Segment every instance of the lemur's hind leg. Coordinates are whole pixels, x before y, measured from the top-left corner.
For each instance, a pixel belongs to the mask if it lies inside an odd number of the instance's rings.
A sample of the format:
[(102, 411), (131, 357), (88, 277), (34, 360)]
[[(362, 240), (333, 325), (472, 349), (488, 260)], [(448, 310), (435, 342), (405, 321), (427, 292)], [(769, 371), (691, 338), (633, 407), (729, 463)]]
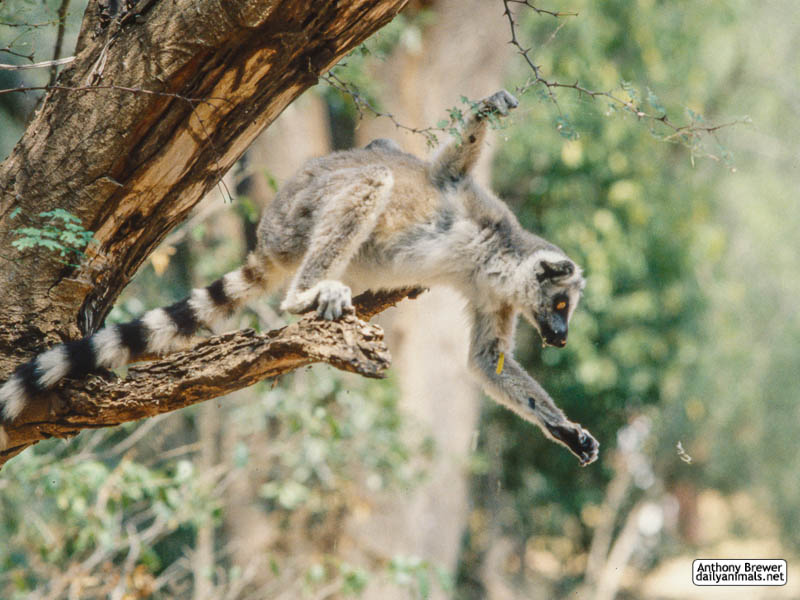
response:
[(393, 184), (393, 176), (388, 168), (381, 165), (342, 170), (332, 174), (320, 188), (314, 200), (319, 203), (318, 213), (309, 238), (310, 242), (300, 266), (291, 283), (281, 308), (293, 313), (300, 313), (315, 309), (320, 317), (330, 320), (339, 318), (345, 311), (352, 309), (351, 290), (338, 280), (359, 248), (372, 232), (379, 217), (387, 204)]
[(434, 181), (440, 184), (455, 183), (469, 173), (478, 160), (486, 133), (487, 118), (491, 115), (507, 116), (510, 111), (518, 106), (518, 100), (507, 91), (501, 90), (479, 102), (474, 113), (469, 117), (460, 133), (461, 140), (455, 140), (443, 148), (434, 160), (431, 174)]

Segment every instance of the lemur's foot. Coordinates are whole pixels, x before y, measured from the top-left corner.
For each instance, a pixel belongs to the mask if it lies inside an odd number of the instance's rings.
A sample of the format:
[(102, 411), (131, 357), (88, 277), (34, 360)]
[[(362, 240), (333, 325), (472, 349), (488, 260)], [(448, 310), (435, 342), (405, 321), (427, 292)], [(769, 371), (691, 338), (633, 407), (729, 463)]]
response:
[(334, 320), (339, 318), (346, 312), (353, 312), (353, 307), (350, 288), (339, 281), (331, 280), (322, 280), (309, 289), (299, 293), (293, 294), (286, 298), (281, 305), (281, 309), (296, 314), (304, 313), (315, 309), (318, 316), (327, 320)]
[(587, 431), (575, 423), (569, 423), (564, 425), (546, 426), (551, 435), (557, 440), (561, 442), (579, 459), (581, 466), (587, 466), (593, 462), (598, 458), (599, 450), (599, 442)]
[(509, 112), (519, 105), (518, 100), (506, 90), (501, 90), (486, 98), (480, 102), (480, 108), (481, 112), (490, 113), (496, 113), (502, 116), (507, 116)]

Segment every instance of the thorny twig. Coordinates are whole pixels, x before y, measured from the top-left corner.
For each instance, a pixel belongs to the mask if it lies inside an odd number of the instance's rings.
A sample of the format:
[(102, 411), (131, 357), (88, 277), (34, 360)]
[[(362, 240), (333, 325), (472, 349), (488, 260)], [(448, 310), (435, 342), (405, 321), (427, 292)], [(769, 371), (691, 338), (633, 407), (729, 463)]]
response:
[(39, 23), (35, 23), (19, 22), (20, 23), (12, 22), (0, 22), (0, 26), (11, 27), (17, 27), (22, 28), (22, 27), (34, 29), (35, 28), (47, 27), (52, 25), (56, 22), (53, 20)]
[(556, 18), (566, 16), (578, 16), (578, 12), (574, 11), (555, 11), (539, 8), (531, 4), (529, 0), (509, 0), (503, 4), (505, 4), (507, 9), (509, 2), (524, 5), (531, 9), (540, 15), (549, 15)]
[[(558, 18), (579, 15), (574, 11), (557, 11), (540, 8), (528, 0), (502, 0), (511, 35), (509, 42), (523, 58), (532, 72), (527, 81), (515, 90), (520, 96), (536, 85), (543, 85), (548, 97), (557, 110), (562, 120), (566, 118), (562, 110), (555, 92), (559, 88), (575, 90), (579, 95), (584, 95), (592, 99), (605, 98), (610, 101), (610, 110), (617, 106), (630, 113), (640, 120), (648, 121), (654, 125), (660, 123), (670, 130), (669, 135), (657, 135), (663, 141), (681, 143), (692, 148), (694, 158), (695, 147), (694, 142), (703, 134), (714, 136), (720, 130), (737, 124), (749, 122), (747, 118), (737, 119), (716, 125), (704, 124), (701, 117), (690, 112), (691, 122), (685, 125), (679, 125), (672, 121), (664, 110), (659, 107), (652, 113), (645, 110), (632, 94), (627, 100), (609, 91), (592, 90), (582, 86), (577, 80), (573, 83), (564, 83), (545, 78), (540, 66), (535, 63), (531, 56), (532, 47), (525, 48), (520, 41), (517, 23), (511, 10), (511, 4), (523, 5), (537, 14)], [(446, 126), (414, 127), (403, 124), (391, 113), (380, 110), (352, 84), (342, 79), (332, 71), (319, 77), (333, 88), (350, 97), (355, 105), (361, 119), (365, 110), (376, 117), (387, 118), (399, 129), (424, 136), (428, 144), (432, 146), (438, 143), (437, 133), (452, 133), (453, 117)], [(557, 33), (563, 27), (562, 23), (543, 45), (550, 43)], [(706, 154), (710, 159), (721, 160), (712, 154)], [(563, 123), (557, 127), (562, 130)], [(651, 133), (656, 134), (651, 126)]]
[(539, 8), (531, 4), (530, 0), (502, 0), (511, 35), (510, 43), (524, 59), (533, 73), (524, 84), (516, 89), (519, 94), (523, 94), (533, 87), (540, 84), (544, 86), (550, 99), (563, 117), (563, 113), (553, 90), (560, 88), (572, 89), (593, 99), (600, 97), (607, 99), (631, 113), (639, 119), (662, 124), (673, 132), (661, 138), (665, 141), (681, 141), (688, 145), (701, 133), (712, 135), (721, 129), (746, 121), (739, 119), (716, 125), (703, 125), (694, 119), (687, 125), (679, 125), (670, 120), (666, 112), (647, 112), (632, 99), (621, 98), (608, 91), (595, 91), (580, 85), (578, 81), (569, 84), (547, 79), (542, 76), (541, 69), (532, 59), (530, 55), (532, 47), (525, 48), (519, 41), (516, 21), (510, 7), (511, 4), (521, 4), (541, 15), (549, 15), (554, 17), (577, 16), (578, 12), (559, 12)]
[(8, 47), (0, 48), (0, 52), (6, 53), (17, 57), (26, 59), (32, 61), (34, 57), (34, 53), (28, 54), (23, 54), (19, 52), (12, 50), (10, 46), (6, 46)]
[(353, 101), (359, 114), (359, 118), (363, 118), (364, 109), (376, 117), (382, 117), (390, 119), (396, 128), (407, 131), (411, 133), (423, 135), (429, 145), (435, 145), (438, 141), (436, 133), (443, 133), (448, 131), (449, 127), (432, 127), (418, 128), (409, 126), (399, 122), (395, 116), (391, 113), (382, 111), (376, 107), (353, 85), (343, 80), (330, 70), (327, 74), (320, 75), (320, 79), (324, 81), (330, 86), (335, 89), (350, 97)]

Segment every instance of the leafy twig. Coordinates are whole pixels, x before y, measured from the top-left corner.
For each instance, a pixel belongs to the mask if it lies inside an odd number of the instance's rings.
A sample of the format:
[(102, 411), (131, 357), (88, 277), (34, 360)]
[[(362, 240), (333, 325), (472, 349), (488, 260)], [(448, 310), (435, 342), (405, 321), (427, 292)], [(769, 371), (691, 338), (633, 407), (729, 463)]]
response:
[(541, 15), (549, 15), (557, 18), (567, 16), (578, 16), (576, 12), (553, 11), (539, 8), (527, 0), (503, 0), (504, 15), (507, 19), (511, 36), (510, 44), (515, 47), (530, 68), (532, 74), (525, 83), (516, 90), (520, 95), (537, 85), (544, 86), (550, 99), (558, 110), (560, 117), (564, 116), (555, 93), (556, 88), (573, 89), (580, 95), (584, 95), (592, 99), (605, 98), (611, 101), (611, 106), (618, 106), (641, 120), (646, 120), (656, 124), (660, 123), (672, 131), (661, 139), (665, 141), (678, 141), (690, 147), (700, 134), (712, 135), (721, 129), (747, 122), (747, 119), (738, 119), (715, 125), (705, 125), (699, 115), (693, 116), (687, 125), (678, 125), (670, 119), (665, 109), (661, 107), (655, 94), (648, 90), (648, 101), (655, 110), (646, 111), (637, 100), (635, 92), (630, 84), (623, 82), (623, 90), (629, 95), (628, 100), (608, 91), (591, 90), (581, 85), (577, 80), (573, 83), (565, 83), (545, 78), (541, 71), (541, 67), (534, 62), (530, 54), (532, 47), (523, 47), (518, 34), (518, 25), (510, 8), (510, 4), (520, 4)]
[[(421, 128), (413, 127), (403, 124), (391, 113), (382, 111), (372, 104), (367, 97), (358, 90), (354, 85), (343, 80), (334, 73), (330, 72), (319, 77), (333, 88), (350, 97), (353, 101), (359, 114), (359, 118), (363, 118), (363, 114), (365, 110), (374, 116), (388, 118), (399, 129), (424, 136), (428, 145), (432, 147), (438, 144), (437, 133), (448, 133), (460, 143), (460, 132), (459, 127), (463, 127), (465, 120), (464, 116), (465, 110), (475, 114), (482, 110), (480, 102), (473, 101), (465, 96), (461, 96), (460, 100), (467, 107), (463, 110), (457, 106), (447, 109), (448, 118), (439, 120), (435, 126)], [(502, 124), (494, 113), (486, 113), (485, 116), (488, 120), (492, 128), (502, 128)]]
[[(53, 210), (39, 213), (40, 218), (48, 219), (42, 227), (23, 227), (13, 230), (19, 237), (11, 242), (11, 245), (21, 251), (30, 248), (42, 248), (59, 254), (56, 260), (66, 265), (75, 266), (66, 259), (75, 256), (80, 257), (84, 255), (83, 248), (93, 241), (93, 232), (84, 229), (79, 218), (63, 209), (58, 208)], [(12, 212), (12, 219), (19, 213), (19, 208)]]

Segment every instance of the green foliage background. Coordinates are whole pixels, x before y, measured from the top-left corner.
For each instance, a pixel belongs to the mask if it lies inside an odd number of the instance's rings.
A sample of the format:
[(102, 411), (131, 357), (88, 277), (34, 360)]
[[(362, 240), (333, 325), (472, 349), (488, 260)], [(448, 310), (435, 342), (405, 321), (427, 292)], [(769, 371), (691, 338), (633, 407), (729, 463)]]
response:
[[(792, 466), (800, 460), (796, 437), (799, 418), (797, 364), (800, 357), (796, 295), (800, 277), (794, 262), (800, 248), (796, 231), (800, 209), (796, 199), (797, 171), (788, 156), (797, 152), (798, 117), (788, 90), (798, 90), (798, 59), (791, 51), (791, 30), (777, 23), (791, 6), (780, 2), (754, 8), (745, 3), (569, 2), (581, 14), (552, 37), (554, 21), (530, 14), (523, 26), (529, 40), (551, 40), (533, 51), (547, 78), (599, 90), (613, 89), (625, 99), (628, 84), (647, 110), (663, 107), (672, 120), (743, 121), (689, 146), (653, 141), (665, 132), (649, 125), (601, 98), (594, 100), (565, 89), (558, 91), (560, 114), (542, 91), (507, 131), (494, 165), (494, 184), (526, 226), (557, 243), (586, 268), (587, 285), (580, 309), (573, 319), (567, 350), (539, 349), (537, 336), (529, 327), (520, 332), (518, 353), (564, 409), (602, 440), (603, 466), (577, 473), (568, 456), (553, 456), (544, 440), (504, 410), (490, 405), (484, 413), (484, 472), (475, 476), (474, 491), (479, 509), (496, 516), (501, 528), (523, 548), (531, 541), (572, 529), (577, 546), (591, 538), (587, 508), (601, 504), (619, 464), (613, 461), (619, 429), (640, 415), (647, 415), (653, 427), (644, 449), (650, 474), (641, 478), (627, 502), (684, 487), (750, 493), (777, 517), (783, 542), (797, 549), (799, 538), (794, 534), (800, 487)], [(651, 565), (691, 546), (692, 538), (675, 539), (675, 531), (642, 558)], [(475, 563), (466, 562), (461, 571), (462, 593), (479, 598), (484, 591), (468, 574)], [(465, 541), (465, 558), (479, 562), (482, 549), (480, 531), (469, 531)], [(695, 461), (683, 463), (675, 447), (679, 441)], [(576, 582), (562, 580), (554, 593), (566, 595)], [(757, 45), (764, 31), (771, 31), (767, 48)], [(751, 534), (758, 525), (746, 522), (738, 533)], [(513, 83), (528, 75), (524, 71), (509, 77)], [(576, 547), (558, 557), (567, 562)]]

